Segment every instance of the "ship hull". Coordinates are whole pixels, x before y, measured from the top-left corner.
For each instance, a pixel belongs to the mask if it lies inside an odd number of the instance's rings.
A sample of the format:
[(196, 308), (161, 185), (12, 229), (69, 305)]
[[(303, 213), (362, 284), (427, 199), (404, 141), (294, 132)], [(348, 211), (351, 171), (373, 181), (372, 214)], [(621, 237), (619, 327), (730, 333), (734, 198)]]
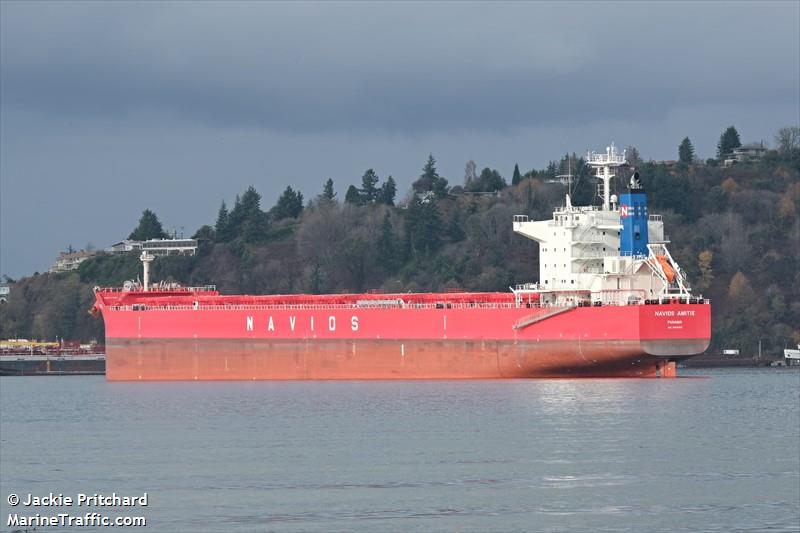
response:
[(510, 378), (619, 377), (656, 377), (666, 374), (674, 358), (649, 355), (634, 341), (599, 341), (583, 344), (579, 350), (567, 343), (554, 341), (509, 343), (502, 341), (385, 341), (343, 340), (318, 342), (285, 340), (273, 341), (214, 339), (196, 340), (156, 339), (140, 340), (117, 340), (108, 345), (109, 361), (108, 380), (326, 380), (349, 379), (487, 379)]
[(673, 375), (676, 361), (705, 351), (710, 339), (710, 305), (677, 303), (662, 305), (579, 307), (554, 312), (548, 308), (322, 309), (224, 309), (102, 310), (106, 321), (107, 379), (112, 380), (272, 380), (373, 379), (476, 379), (592, 377), (652, 377)]

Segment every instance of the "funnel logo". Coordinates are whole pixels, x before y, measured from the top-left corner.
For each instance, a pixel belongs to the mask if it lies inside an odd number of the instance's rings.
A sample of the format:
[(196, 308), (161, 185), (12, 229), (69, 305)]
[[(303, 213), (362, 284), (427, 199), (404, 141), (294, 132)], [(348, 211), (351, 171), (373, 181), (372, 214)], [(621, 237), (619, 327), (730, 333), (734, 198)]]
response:
[(629, 215), (629, 206), (624, 204), (620, 206), (620, 214), (621, 218), (627, 218)]

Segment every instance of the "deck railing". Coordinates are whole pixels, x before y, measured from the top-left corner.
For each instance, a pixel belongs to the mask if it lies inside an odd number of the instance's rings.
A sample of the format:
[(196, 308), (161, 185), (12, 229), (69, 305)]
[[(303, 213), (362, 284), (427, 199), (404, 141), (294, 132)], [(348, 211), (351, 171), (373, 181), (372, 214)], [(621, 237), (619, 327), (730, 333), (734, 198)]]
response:
[[(410, 303), (379, 307), (350, 304), (316, 304), (312, 305), (294, 304), (233, 304), (211, 305), (202, 304), (194, 305), (152, 305), (140, 304), (107, 306), (108, 311), (223, 311), (227, 310), (250, 311), (302, 310), (353, 310), (376, 309), (400, 309), (404, 310), (419, 309), (504, 309), (527, 308), (549, 308), (566, 307), (558, 302), (554, 304), (534, 302), (517, 304), (513, 302), (505, 303), (448, 303)], [(702, 298), (683, 298), (671, 297), (667, 298), (632, 302), (611, 301), (605, 302), (592, 302), (588, 301), (578, 304), (579, 307), (606, 306), (653, 305), (660, 303), (710, 304), (710, 300)]]
[(217, 290), (216, 285), (208, 285), (191, 287), (173, 286), (175, 287), (153, 285), (146, 291), (140, 286), (128, 288), (122, 287), (95, 287), (93, 292), (123, 293), (121, 292), (132, 293), (147, 293), (168, 292), (173, 293), (177, 292), (186, 293), (193, 293), (216, 292)]

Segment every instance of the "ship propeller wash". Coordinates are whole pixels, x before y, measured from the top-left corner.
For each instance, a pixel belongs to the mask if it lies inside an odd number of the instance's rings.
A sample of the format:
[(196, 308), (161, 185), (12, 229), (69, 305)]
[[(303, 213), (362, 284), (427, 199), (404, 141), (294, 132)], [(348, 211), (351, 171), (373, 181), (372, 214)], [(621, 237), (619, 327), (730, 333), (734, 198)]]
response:
[(692, 294), (684, 272), (669, 253), (661, 217), (648, 213), (647, 194), (636, 171), (619, 197), (611, 193), (611, 180), (627, 160), (612, 144), (602, 153), (588, 153), (587, 164), (595, 169), (602, 206), (573, 206), (569, 194), (550, 220), (532, 221), (523, 215), (513, 217), (513, 231), (537, 242), (540, 248), (539, 282), (519, 285), (505, 293), (423, 293), (311, 295), (222, 295), (213, 287), (186, 287), (149, 281), (149, 257), (142, 257), (145, 270), (144, 283), (128, 282), (123, 288), (95, 288), (96, 301), (93, 311), (102, 313), (106, 330), (107, 378), (113, 380), (401, 379), (559, 378), (564, 377), (675, 377), (676, 362), (705, 351), (710, 343), (711, 306), (708, 300)]

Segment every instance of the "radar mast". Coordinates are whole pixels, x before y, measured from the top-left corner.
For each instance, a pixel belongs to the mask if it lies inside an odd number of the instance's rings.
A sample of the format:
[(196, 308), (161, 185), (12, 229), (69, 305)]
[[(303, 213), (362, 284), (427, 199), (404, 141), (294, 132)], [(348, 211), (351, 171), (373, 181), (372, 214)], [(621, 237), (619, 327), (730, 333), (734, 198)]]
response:
[(610, 210), (610, 179), (615, 176), (614, 172), (616, 168), (626, 165), (626, 150), (620, 154), (613, 143), (606, 148), (606, 153), (596, 153), (590, 150), (587, 155), (587, 164), (595, 169), (595, 177), (599, 179), (597, 191), (598, 196), (603, 199), (603, 210)]

